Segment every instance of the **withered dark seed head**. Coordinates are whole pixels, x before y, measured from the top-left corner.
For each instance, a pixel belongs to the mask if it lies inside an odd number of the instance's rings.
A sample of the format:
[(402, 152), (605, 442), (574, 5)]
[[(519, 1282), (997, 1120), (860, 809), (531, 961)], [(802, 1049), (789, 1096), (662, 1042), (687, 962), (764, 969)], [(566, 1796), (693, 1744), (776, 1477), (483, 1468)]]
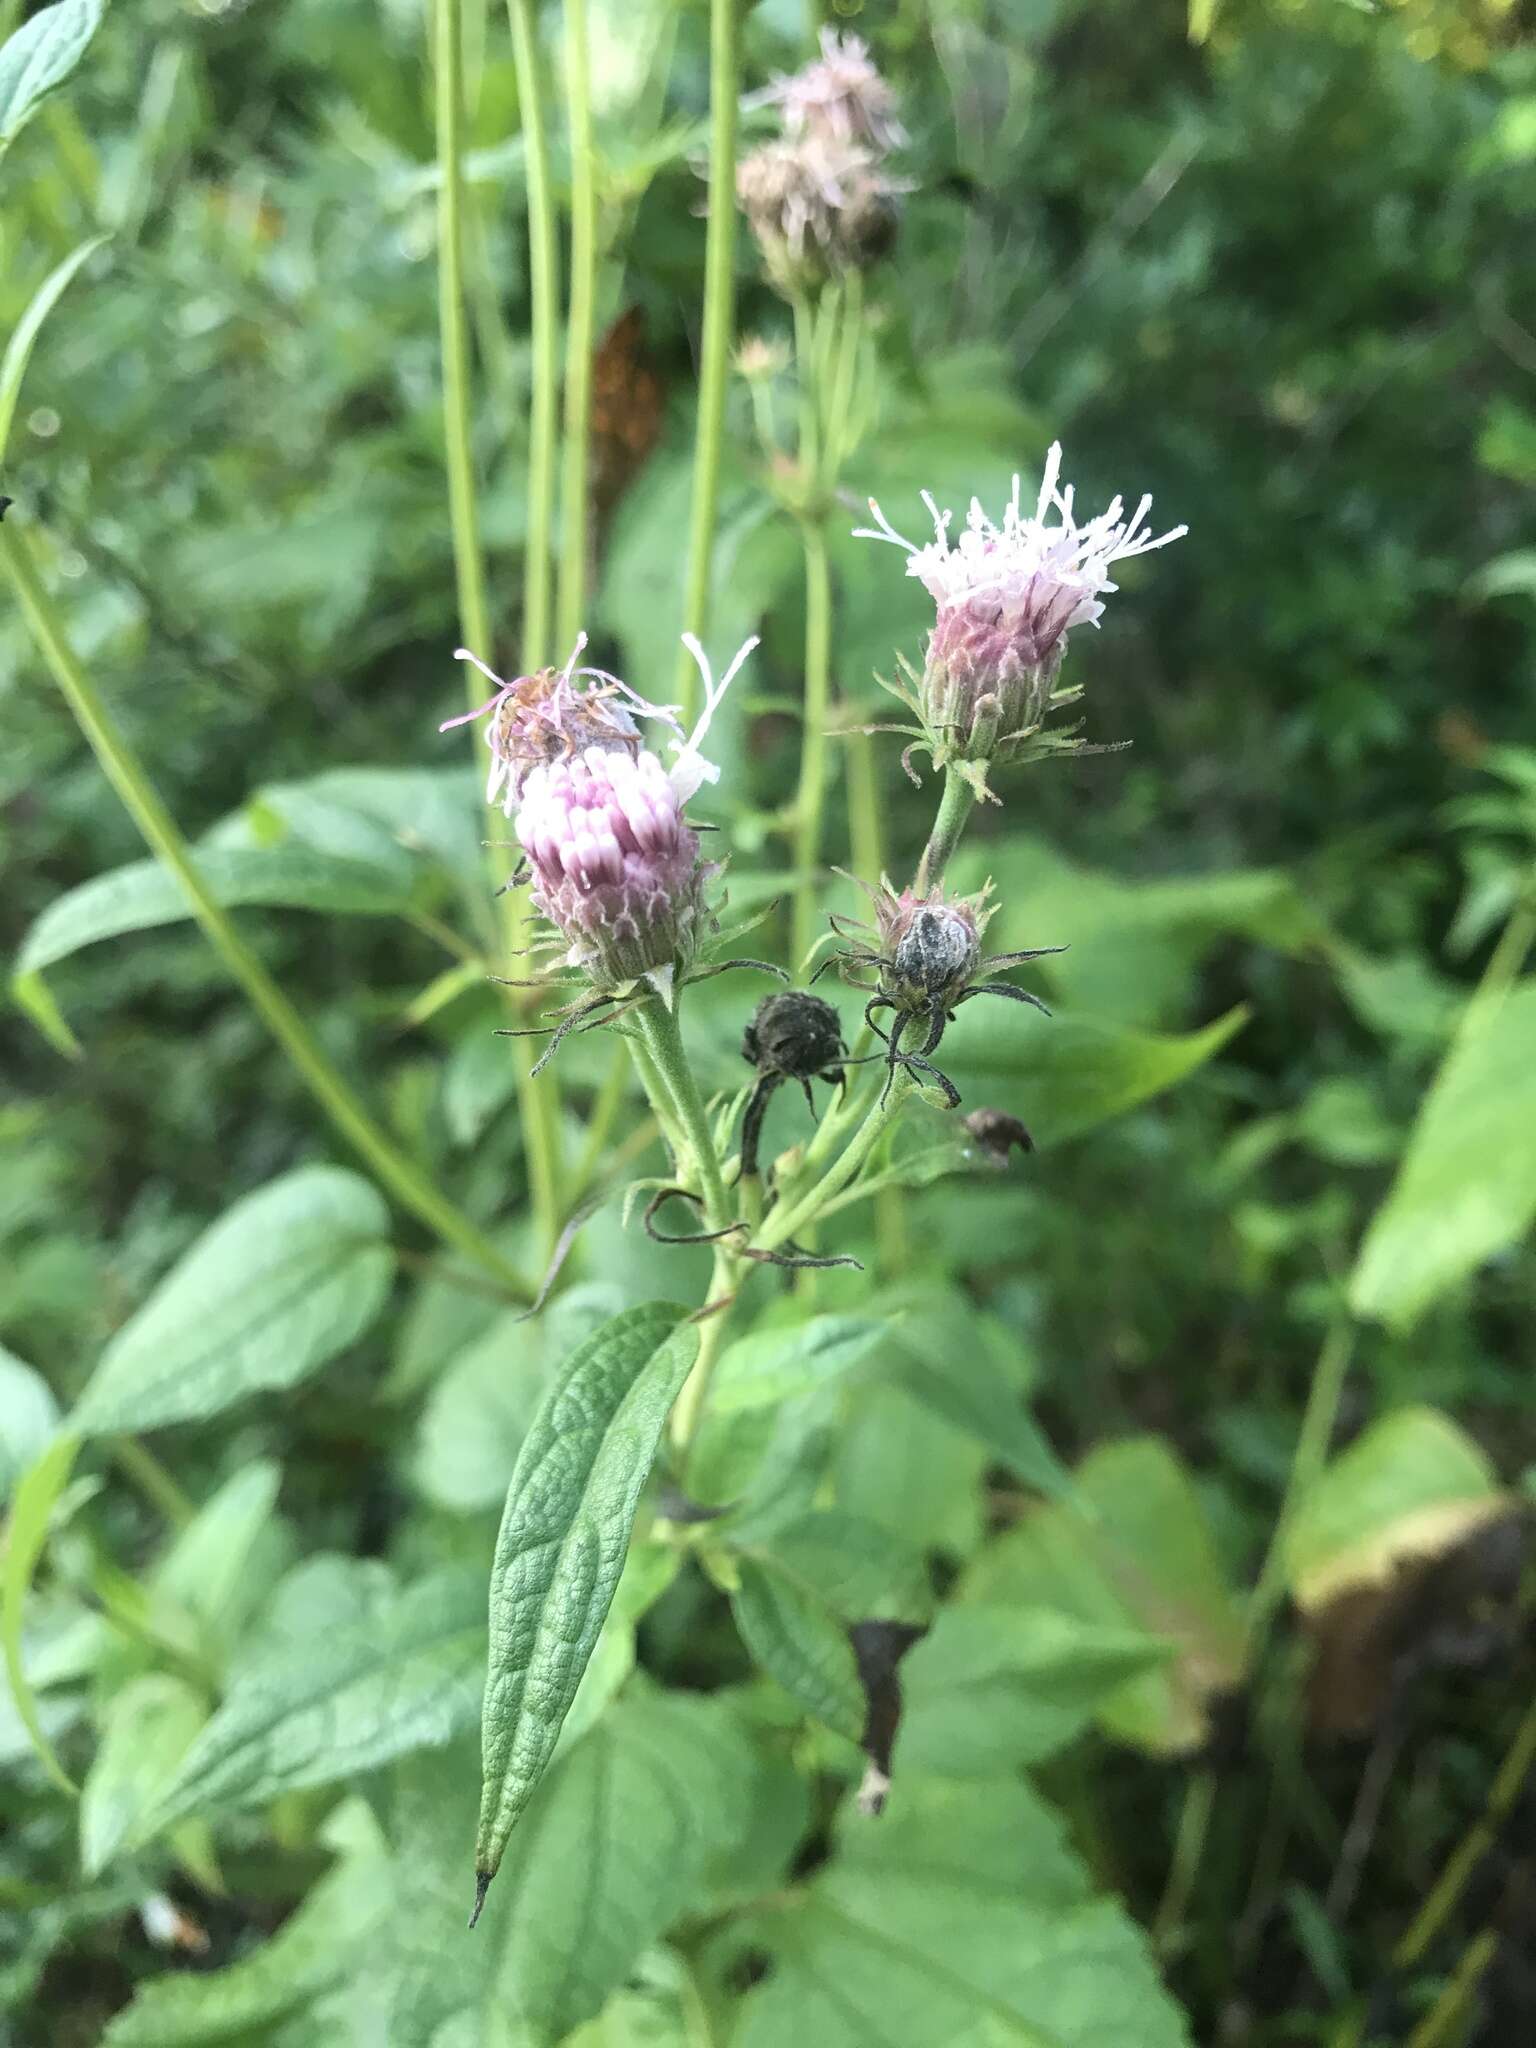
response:
[(1022, 1121), (1000, 1110), (984, 1107), (968, 1113), (963, 1120), (965, 1126), (989, 1160), (1001, 1170), (1007, 1166), (1013, 1147), (1029, 1154), (1034, 1148), (1032, 1137)]
[(769, 994), (759, 1004), (743, 1035), (743, 1057), (761, 1073), (796, 1078), (820, 1076), (838, 1067), (845, 1053), (838, 1014), (828, 1002), (809, 992), (792, 990)]

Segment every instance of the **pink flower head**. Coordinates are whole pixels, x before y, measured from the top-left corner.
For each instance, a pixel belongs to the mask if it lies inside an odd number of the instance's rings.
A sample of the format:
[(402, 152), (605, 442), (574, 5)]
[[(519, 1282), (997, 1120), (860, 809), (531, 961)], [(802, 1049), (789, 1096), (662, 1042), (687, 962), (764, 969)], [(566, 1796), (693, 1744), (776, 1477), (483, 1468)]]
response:
[(900, 146), (907, 138), (896, 113), (895, 94), (869, 57), (867, 45), (856, 35), (841, 36), (825, 26), (820, 31), (820, 57), (794, 74), (777, 76), (759, 99), (780, 108), (784, 129), (791, 136), (823, 136), (844, 144), (855, 143), (883, 152)]
[(702, 859), (698, 836), (686, 823), (683, 809), (702, 784), (720, 773), (697, 750), (726, 690), (757, 641), (747, 640), (717, 686), (698, 641), (684, 636), (705, 681), (705, 708), (691, 737), (671, 743), (676, 759), (670, 769), (642, 744), (596, 742), (532, 765), (521, 776), (514, 829), (531, 865), (533, 902), (567, 941), (567, 963), (582, 968), (604, 989), (621, 989), (644, 977), (666, 997), (691, 963), (708, 916), (704, 890), (719, 867)]
[(935, 601), (937, 612), (925, 667), (922, 708), (926, 721), (956, 756), (973, 759), (1004, 754), (1010, 741), (1024, 741), (1037, 731), (1051, 703), (1054, 683), (1072, 627), (1097, 624), (1104, 610), (1101, 596), (1118, 588), (1107, 573), (1114, 563), (1163, 547), (1188, 532), (1182, 525), (1155, 537), (1144, 525), (1152, 500), (1145, 495), (1128, 519), (1119, 496), (1097, 517), (1080, 523), (1075, 515), (1073, 488), (1059, 488), (1061, 446), (1051, 444), (1034, 512), (1022, 511), (1018, 475), (1000, 526), (973, 500), (964, 532), (950, 540), (951, 515), (923, 493), (935, 529), (933, 541), (919, 547), (898, 534), (872, 499), (869, 504), (877, 525), (856, 535), (893, 543), (908, 553), (907, 573), (920, 579)]

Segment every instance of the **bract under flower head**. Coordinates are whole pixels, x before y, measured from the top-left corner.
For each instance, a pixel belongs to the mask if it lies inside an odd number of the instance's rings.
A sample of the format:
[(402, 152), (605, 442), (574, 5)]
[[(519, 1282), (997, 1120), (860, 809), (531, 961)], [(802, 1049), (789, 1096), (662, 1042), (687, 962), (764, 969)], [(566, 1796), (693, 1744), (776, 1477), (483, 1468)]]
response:
[[(1078, 691), (1056, 691), (1055, 680), (1073, 627), (1099, 623), (1103, 595), (1118, 588), (1108, 573), (1115, 563), (1165, 546), (1188, 532), (1184, 525), (1154, 536), (1145, 524), (1152, 500), (1145, 495), (1129, 518), (1118, 495), (1102, 514), (1081, 523), (1075, 515), (1073, 488), (1059, 486), (1062, 447), (1052, 443), (1033, 512), (1023, 511), (1018, 476), (999, 525), (973, 499), (965, 529), (951, 541), (951, 516), (923, 494), (934, 525), (934, 540), (920, 547), (898, 534), (872, 500), (875, 527), (857, 530), (857, 536), (891, 542), (907, 552), (907, 573), (921, 580), (937, 606), (917, 707), (938, 762), (1006, 760), (1035, 740), (1051, 708), (1074, 699)], [(1062, 742), (1045, 739), (1033, 751), (1049, 751)]]
[(820, 32), (820, 57), (793, 74), (778, 76), (760, 97), (763, 102), (779, 106), (785, 131), (792, 136), (823, 135), (844, 143), (860, 143), (881, 152), (900, 146), (907, 138), (896, 113), (895, 93), (875, 66), (862, 39), (823, 27)]

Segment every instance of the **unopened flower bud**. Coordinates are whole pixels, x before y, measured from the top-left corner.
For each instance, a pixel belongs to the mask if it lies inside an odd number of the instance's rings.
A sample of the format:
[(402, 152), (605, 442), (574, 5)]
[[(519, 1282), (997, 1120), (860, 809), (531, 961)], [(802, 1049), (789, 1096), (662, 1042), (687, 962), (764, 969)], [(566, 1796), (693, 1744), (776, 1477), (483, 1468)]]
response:
[(922, 896), (907, 888), (898, 895), (886, 888), (876, 899), (876, 920), (887, 970), (881, 976), (881, 986), (899, 1010), (926, 1009), (960, 991), (969, 981), (979, 961), (981, 936), (988, 913), (981, 899), (947, 895), (940, 887)]
[(985, 763), (1054, 751), (1073, 741), (1042, 732), (1051, 709), (1074, 700), (1079, 691), (1057, 689), (1057, 677), (1073, 627), (1098, 623), (1104, 609), (1101, 596), (1117, 589), (1107, 572), (1114, 563), (1164, 546), (1188, 531), (1183, 525), (1157, 537), (1143, 527), (1152, 499), (1144, 496), (1129, 519), (1119, 496), (1094, 520), (1076, 521), (1072, 487), (1059, 488), (1061, 444), (1051, 444), (1033, 515), (1021, 511), (1019, 477), (999, 527), (973, 499), (965, 531), (951, 544), (951, 516), (923, 494), (936, 531), (933, 541), (919, 548), (898, 535), (872, 500), (876, 528), (859, 530), (859, 537), (887, 540), (907, 551), (907, 573), (919, 578), (935, 601), (936, 615), (916, 702), (936, 763), (978, 763), (977, 786), (983, 787)]

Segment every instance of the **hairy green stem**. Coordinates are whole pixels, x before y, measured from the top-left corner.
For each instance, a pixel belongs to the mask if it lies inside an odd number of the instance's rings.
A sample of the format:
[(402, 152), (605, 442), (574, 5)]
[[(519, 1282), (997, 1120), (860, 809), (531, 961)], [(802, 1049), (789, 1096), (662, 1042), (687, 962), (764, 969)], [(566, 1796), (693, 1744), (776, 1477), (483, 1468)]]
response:
[(532, 384), (529, 409), (528, 502), (523, 584), (522, 667), (529, 674), (549, 663), (553, 568), (552, 541), (555, 514), (556, 448), (559, 401), (559, 268), (557, 226), (542, 66), (538, 47), (535, 0), (508, 0), (526, 160)]
[(882, 1092), (848, 1147), (820, 1180), (793, 1204), (776, 1206), (753, 1241), (758, 1249), (776, 1249), (792, 1241), (815, 1221), (827, 1204), (851, 1184), (897, 1116), (913, 1084), (908, 1074), (899, 1071)]
[(806, 599), (805, 675), (799, 783), (795, 811), (795, 858), (796, 878), (792, 925), (791, 966), (798, 972), (814, 939), (826, 785), (826, 731), (830, 701), (831, 609), (830, 572), (824, 530), (818, 518), (802, 520)]
[(946, 771), (944, 788), (938, 813), (919, 866), (916, 886), (920, 893), (939, 884), (976, 802), (975, 792), (969, 782), (952, 768)]
[[(734, 323), (734, 256), (737, 226), (735, 175), (739, 81), (739, 0), (711, 0), (710, 55), (711, 120), (703, 313), (696, 434), (684, 604), (684, 628), (703, 641), (708, 631), (711, 577), (718, 508), (730, 352)], [(685, 652), (678, 665), (678, 693), (690, 725), (699, 703), (700, 678)]]
[(588, 0), (565, 0), (566, 44), (566, 93), (571, 164), (570, 278), (565, 371), (564, 441), (561, 488), (562, 535), (557, 614), (559, 648), (567, 651), (582, 628), (585, 609), (589, 538), (590, 419), (597, 288), (597, 169), (591, 97)]
[(706, 1228), (720, 1229), (731, 1220), (721, 1169), (710, 1124), (681, 1036), (676, 1008), (667, 1006), (658, 996), (640, 1004), (632, 1015), (641, 1040), (673, 1106), (691, 1161), (697, 1170)]
[(78, 661), (55, 607), (40, 578), (26, 537), (10, 522), (0, 524), (0, 553), (36, 644), (108, 778), (152, 851), (177, 881), (199, 926), (334, 1126), (404, 1209), (418, 1217), (442, 1240), (526, 1299), (527, 1283), (482, 1231), (440, 1192), (422, 1166), (402, 1151), (369, 1114), (204, 882), (185, 841), (155, 787)]
[[(463, 0), (436, 0), (435, 49), (435, 99), (439, 180), (439, 255), (438, 286), (444, 408), (445, 461), (461, 635), (465, 644), (485, 660), (493, 657), (471, 429), (471, 388), (464, 269), (464, 154)], [(553, 1248), (560, 1226), (558, 1089), (554, 1082), (541, 1089), (531, 1075), (536, 1052), (528, 1039), (511, 1039), (524, 1153), (537, 1237), (542, 1253)], [(512, 891), (501, 897), (503, 943), (513, 960), (526, 948), (527, 913), (521, 897)], [(474, 672), (466, 669), (467, 702), (474, 706), (483, 688)], [(509, 993), (509, 1007), (519, 1019), (527, 1014)], [(495, 885), (501, 885), (491, 852)]]

